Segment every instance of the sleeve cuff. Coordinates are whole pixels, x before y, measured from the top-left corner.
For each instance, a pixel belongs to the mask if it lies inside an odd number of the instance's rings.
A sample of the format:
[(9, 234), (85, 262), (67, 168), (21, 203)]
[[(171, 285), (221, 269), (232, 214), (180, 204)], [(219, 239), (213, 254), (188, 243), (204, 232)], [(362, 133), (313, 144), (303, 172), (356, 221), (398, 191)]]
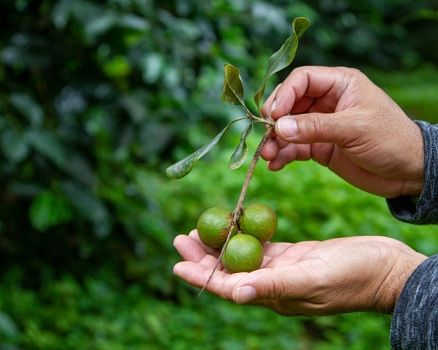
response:
[(423, 136), (424, 150), (424, 172), (425, 176), (423, 190), (419, 197), (412, 197), (406, 196), (390, 199), (386, 199), (389, 209), (393, 216), (402, 221), (417, 224), (427, 224), (438, 223), (438, 126), (421, 121), (415, 121), (420, 128)]
[(395, 350), (408, 349), (436, 349), (438, 344), (438, 254), (421, 263), (409, 278), (400, 296), (395, 309), (391, 324), (391, 348)]

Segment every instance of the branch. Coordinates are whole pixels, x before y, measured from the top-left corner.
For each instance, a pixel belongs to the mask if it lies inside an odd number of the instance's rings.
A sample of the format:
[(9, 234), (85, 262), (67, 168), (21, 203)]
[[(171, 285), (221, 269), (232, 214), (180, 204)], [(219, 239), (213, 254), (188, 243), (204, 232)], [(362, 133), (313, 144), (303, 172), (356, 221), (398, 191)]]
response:
[(273, 127), (268, 127), (256, 150), (254, 154), (251, 162), (246, 174), (245, 178), (236, 206), (233, 212), (233, 216), (228, 228), (227, 238), (221, 250), (220, 254), (216, 263), (213, 269), (206, 282), (197, 296), (199, 297), (208, 285), (211, 279), (218, 267), (220, 263), (231, 236), (234, 229), (238, 224), (239, 219), (243, 211), (243, 204), (249, 185), (250, 181), (252, 177), (258, 161), (260, 157), (262, 149), (268, 140), (272, 131)]

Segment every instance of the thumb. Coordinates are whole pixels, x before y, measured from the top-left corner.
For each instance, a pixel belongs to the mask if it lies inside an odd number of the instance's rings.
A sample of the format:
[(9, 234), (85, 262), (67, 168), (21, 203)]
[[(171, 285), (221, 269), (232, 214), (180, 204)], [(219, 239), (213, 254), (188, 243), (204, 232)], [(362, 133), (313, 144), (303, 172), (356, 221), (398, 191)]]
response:
[(305, 276), (295, 277), (287, 271), (283, 269), (280, 270), (276, 269), (265, 268), (251, 273), (247, 277), (243, 278), (233, 290), (232, 297), (235, 302), (239, 304), (246, 303), (257, 300), (276, 299), (280, 299), (286, 297), (297, 297), (307, 292), (309, 286), (304, 277)]
[(321, 143), (335, 143), (341, 145), (345, 144), (353, 135), (351, 129), (348, 124), (349, 118), (338, 113), (331, 114), (317, 113), (308, 113), (310, 114), (294, 115), (295, 116), (288, 115), (278, 119), (275, 125), (276, 134), (285, 141), (302, 144)]

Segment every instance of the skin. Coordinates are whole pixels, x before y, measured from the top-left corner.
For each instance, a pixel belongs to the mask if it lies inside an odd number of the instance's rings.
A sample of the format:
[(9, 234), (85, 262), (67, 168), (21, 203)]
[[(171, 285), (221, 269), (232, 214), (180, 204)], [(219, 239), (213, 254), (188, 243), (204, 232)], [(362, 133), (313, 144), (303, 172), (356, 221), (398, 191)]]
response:
[[(276, 121), (275, 130), (262, 152), (262, 157), (267, 160), (269, 169), (277, 171), (295, 160), (313, 160), (328, 168), (353, 185), (365, 191), (388, 198), (406, 195), (420, 195), (424, 180), (424, 161), (423, 142), (420, 129), (387, 95), (363, 74), (355, 69), (340, 67), (301, 67), (294, 70), (283, 83), (276, 88), (264, 105), (262, 111), (265, 117)], [(261, 269), (248, 273), (229, 274), (220, 269), (213, 276), (207, 288), (212, 293), (235, 302), (261, 305), (284, 315), (323, 315), (357, 311), (391, 312), (408, 278), (418, 265), (427, 258), (399, 241), (380, 236), (362, 236), (296, 243), (265, 243), (265, 254)], [(178, 235), (173, 243), (183, 260), (174, 266), (174, 273), (196, 287), (203, 287), (217, 260), (217, 254), (201, 243), (195, 230), (188, 235)]]
[[(279, 170), (289, 163), (298, 160), (313, 160), (325, 166), (353, 185), (368, 192), (389, 198), (404, 195), (418, 195), (423, 187), (423, 167), (424, 157), (422, 136), (419, 127), (407, 117), (400, 107), (358, 70), (341, 67), (332, 68), (324, 67), (301, 67), (294, 70), (282, 84), (278, 86), (268, 99), (262, 109), (263, 114), (277, 120), (275, 131), (263, 150), (262, 155), (271, 170)], [(285, 131), (285, 126), (290, 126), (294, 120), (297, 124), (297, 131), (293, 133)]]
[[(375, 236), (360, 236), (362, 237), (339, 238), (323, 241), (311, 241), (296, 243), (264, 243), (265, 253), (261, 268), (257, 271), (230, 274), (224, 271), (222, 266), (216, 271), (207, 287), (208, 291), (218, 296), (241, 304), (245, 303), (269, 308), (282, 315), (325, 315), (356, 311), (364, 311), (391, 312), (407, 279), (418, 264), (425, 260), (425, 256), (416, 252), (402, 243), (390, 238)], [(175, 238), (174, 246), (184, 260), (174, 265), (174, 274), (196, 287), (201, 288), (207, 280), (217, 261), (218, 252), (204, 245), (200, 240), (195, 229), (188, 235), (180, 235)]]

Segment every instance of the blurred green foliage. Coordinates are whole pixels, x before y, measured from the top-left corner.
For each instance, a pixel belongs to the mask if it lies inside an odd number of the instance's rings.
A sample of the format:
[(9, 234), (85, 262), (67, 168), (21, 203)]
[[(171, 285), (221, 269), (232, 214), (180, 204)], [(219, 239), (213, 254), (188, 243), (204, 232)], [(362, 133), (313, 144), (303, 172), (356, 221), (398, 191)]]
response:
[[(296, 16), (308, 16), (313, 23), (300, 44), (296, 64), (348, 65), (364, 69), (413, 116), (437, 120), (437, 24), (433, 15), (437, 5), (432, 1), (393, 0), (360, 2), (342, 0), (282, 1), (216, 0), (207, 2), (187, 0), (161, 2), (148, 0), (111, 0), (104, 2), (57, 0), (17, 0), (0, 2), (2, 17), (0, 25), (0, 334), (0, 349), (171, 349), (297, 348), (340, 349), (387, 348), (389, 321), (387, 317), (359, 314), (325, 318), (284, 318), (264, 310), (232, 305), (207, 295), (197, 301), (193, 289), (175, 279), (170, 271), (177, 258), (171, 244), (174, 236), (192, 229), (200, 212), (211, 205), (234, 206), (245, 169), (230, 173), (225, 166), (233, 145), (238, 142), (238, 132), (228, 136), (216, 151), (187, 178), (173, 183), (162, 177), (165, 167), (206, 142), (238, 111), (219, 102), (224, 62), (239, 66), (253, 92), (262, 78), (267, 58), (289, 34), (289, 21)], [(268, 173), (260, 164), (247, 197), (275, 207), (280, 219), (277, 240), (297, 241), (355, 234), (389, 234), (430, 255), (437, 250), (438, 238), (428, 234), (429, 228), (400, 224), (390, 217), (383, 200), (359, 192), (313, 164), (297, 164), (278, 174)]]

